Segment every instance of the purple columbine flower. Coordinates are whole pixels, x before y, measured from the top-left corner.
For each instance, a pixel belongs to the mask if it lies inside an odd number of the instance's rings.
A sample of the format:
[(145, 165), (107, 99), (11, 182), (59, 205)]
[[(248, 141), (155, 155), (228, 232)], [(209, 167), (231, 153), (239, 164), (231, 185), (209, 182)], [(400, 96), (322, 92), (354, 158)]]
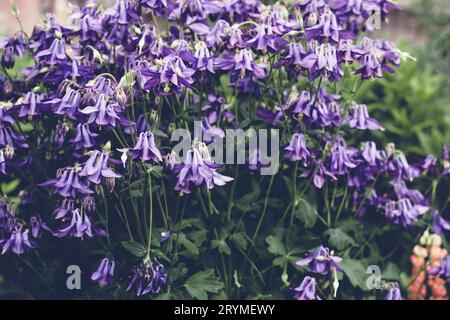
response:
[(431, 269), (427, 271), (427, 274), (432, 275), (438, 275), (446, 279), (450, 278), (450, 257), (448, 254), (447, 256), (441, 257), (439, 266), (435, 266), (431, 268)]
[(362, 105), (354, 104), (350, 108), (350, 112), (348, 117), (346, 121), (351, 128), (355, 128), (363, 130), (379, 130), (384, 131), (384, 129), (376, 119), (369, 117), (367, 106), (363, 104)]
[(333, 146), (331, 153), (331, 157), (330, 172), (336, 175), (344, 175), (348, 173), (350, 169), (352, 169), (356, 167), (358, 163), (353, 157), (357, 153), (353, 148), (348, 148), (343, 138), (339, 138)]
[(210, 73), (214, 73), (214, 55), (210, 52), (208, 48), (204, 42), (198, 42), (195, 46), (195, 50), (194, 57), (196, 58), (195, 69), (201, 71), (209, 71)]
[(35, 245), (33, 241), (29, 239), (29, 234), (30, 230), (26, 229), (22, 232), (22, 226), (18, 224), (12, 232), (8, 240), (4, 240), (0, 241), (0, 245), (2, 245), (2, 254), (4, 254), (8, 251), (12, 251), (14, 253), (18, 255), (22, 254), (31, 249), (35, 248)]
[(442, 235), (443, 234), (443, 230), (450, 230), (450, 222), (441, 217), (441, 216), (437, 210), (433, 210), (432, 215), (433, 226), (432, 227), (433, 232), (438, 235)]
[(53, 100), (55, 103), (55, 113), (59, 115), (69, 116), (68, 117), (74, 120), (76, 119), (76, 114), (79, 110), (80, 105), (81, 101), (81, 92), (77, 91), (70, 88), (67, 88), (65, 95), (61, 99), (57, 99)]
[(127, 286), (127, 291), (134, 287), (136, 291), (137, 296), (144, 295), (150, 293), (159, 293), (161, 289), (167, 281), (167, 274), (165, 269), (163, 265), (158, 262), (155, 257), (152, 262), (150, 262), (148, 266), (142, 264), (134, 267), (132, 273), (131, 280), (128, 287)]
[(386, 295), (385, 300), (403, 300), (402, 298), (400, 289), (397, 283), (390, 283), (389, 285), (387, 297)]
[(102, 93), (98, 98), (95, 106), (89, 106), (79, 111), (84, 114), (89, 115), (88, 124), (95, 123), (100, 126), (105, 126), (109, 125), (115, 128), (116, 124), (116, 121), (120, 120), (120, 118), (116, 111), (118, 109), (121, 107), (115, 102), (108, 99), (105, 94)]
[(132, 155), (132, 160), (140, 159), (143, 161), (152, 161), (158, 163), (162, 161), (162, 156), (155, 143), (155, 138), (153, 132), (142, 132), (139, 136), (136, 146), (132, 149), (130, 151)]
[(91, 276), (91, 280), (98, 283), (100, 287), (110, 286), (113, 282), (114, 272), (115, 266), (115, 262), (106, 258), (104, 258), (101, 262), (97, 270)]
[(28, 92), (23, 100), (19, 100), (16, 104), (19, 108), (20, 106), (19, 117), (31, 117), (41, 115), (45, 111), (50, 108), (52, 102), (46, 102), (42, 101), (44, 96), (34, 93), (36, 92)]
[(66, 219), (67, 216), (71, 217), (72, 212), (75, 208), (75, 200), (73, 199), (68, 198), (64, 198), (62, 202), (60, 207), (56, 209), (53, 213), (54, 218), (57, 219)]
[(59, 238), (62, 238), (67, 236), (71, 237), (82, 238), (86, 235), (89, 239), (93, 237), (92, 228), (92, 224), (90, 219), (86, 213), (82, 213), (79, 209), (75, 209), (72, 213), (72, 217), (70, 223), (55, 232), (54, 235)]
[(183, 60), (179, 56), (173, 55), (169, 55), (160, 60), (158, 60), (156, 65), (150, 65), (145, 61), (139, 61), (137, 65), (138, 74), (139, 74), (143, 88), (148, 91), (152, 91), (158, 89), (162, 89), (162, 94), (169, 94), (172, 90), (172, 86), (177, 90), (186, 87), (191, 88), (194, 81), (192, 77), (196, 71), (186, 66)]
[(120, 178), (121, 176), (112, 171), (108, 166), (109, 159), (109, 155), (107, 153), (96, 150), (91, 154), (89, 158), (84, 165), (79, 175), (82, 177), (87, 177), (88, 180), (97, 185), (101, 183), (101, 177), (108, 178)]
[(68, 125), (65, 123), (60, 124), (60, 123), (56, 125), (53, 142), (53, 145), (58, 148), (62, 147), (65, 141), (65, 138), (68, 131), (70, 130)]
[(282, 58), (274, 64), (274, 67), (279, 67), (283, 65), (286, 66), (290, 66), (294, 65), (296, 71), (300, 71), (301, 65), (302, 60), (306, 54), (306, 52), (302, 44), (300, 43), (291, 42), (288, 45), (289, 50), (287, 55), (286, 56)]
[(301, 284), (297, 288), (293, 289), (295, 292), (294, 299), (299, 300), (321, 300), (321, 298), (317, 295), (316, 294), (316, 281), (313, 277), (306, 276), (303, 280)]
[(318, 77), (323, 76), (327, 78), (330, 82), (339, 81), (343, 73), (342, 69), (338, 66), (336, 47), (328, 43), (324, 43), (315, 47), (314, 52), (305, 57), (302, 61), (300, 66), (309, 70), (309, 80), (312, 81)]
[(426, 173), (431, 173), (435, 171), (437, 167), (437, 159), (436, 157), (432, 155), (428, 155), (423, 161), (420, 166), (421, 169)]
[(339, 42), (341, 28), (338, 23), (336, 17), (332, 11), (328, 7), (320, 17), (319, 23), (306, 29), (306, 36), (308, 40), (316, 38), (321, 38), (325, 37), (335, 42)]
[(0, 37), (0, 47), (3, 51), (3, 53), (1, 61), (1, 65), (5, 67), (6, 69), (10, 69), (14, 67), (15, 61), (15, 56), (23, 57), (26, 49), (26, 38), (22, 32), (16, 32), (13, 36), (9, 37)]
[(412, 204), (410, 199), (404, 198), (397, 202), (393, 201), (389, 201), (386, 203), (384, 208), (385, 212), (385, 216), (394, 223), (401, 225), (405, 228), (408, 228), (424, 214), (430, 209), (425, 206)]
[(30, 218), (31, 233), (34, 238), (36, 238), (40, 237), (43, 233), (43, 231), (48, 231), (46, 232), (54, 233), (42, 219), (40, 216), (34, 216)]
[(331, 268), (335, 268), (337, 272), (342, 272), (342, 268), (337, 264), (340, 263), (342, 259), (339, 257), (330, 255), (330, 251), (327, 247), (320, 246), (305, 258), (296, 262), (297, 265), (302, 267), (306, 266), (310, 267), (312, 272), (321, 274), (325, 275), (329, 272)]
[(314, 170), (309, 169), (300, 175), (300, 177), (306, 177), (310, 175), (312, 173), (314, 173), (313, 182), (316, 187), (316, 188), (320, 189), (322, 188), (324, 183), (325, 183), (325, 176), (328, 176), (334, 180), (337, 180), (336, 176), (331, 172), (327, 169), (321, 160), (319, 160), (315, 162), (315, 164), (316, 169)]
[(211, 125), (216, 123), (219, 118), (220, 114), (224, 120), (231, 121), (235, 118), (233, 112), (228, 109), (230, 105), (226, 105), (224, 98), (217, 96), (213, 93), (209, 93), (207, 97), (208, 99), (208, 105), (203, 106), (201, 110), (207, 113), (207, 120)]
[(296, 133), (292, 136), (291, 140), (289, 144), (285, 149), (285, 157), (291, 160), (292, 161), (300, 161), (305, 167), (307, 162), (311, 155), (311, 154), (306, 145), (305, 139), (303, 134), (299, 133)]
[(74, 144), (74, 150), (79, 150), (83, 148), (87, 149), (95, 146), (95, 138), (99, 135), (91, 132), (88, 124), (81, 124), (81, 123), (77, 125), (75, 138), (70, 141)]
[(299, 115), (301, 114), (305, 116), (310, 117), (311, 115), (311, 110), (314, 104), (314, 102), (309, 91), (302, 91), (299, 96), (297, 92), (293, 92), (290, 96), (288, 100), (293, 102), (288, 103), (289, 105), (289, 109), (288, 111), (293, 114)]
[(218, 165), (211, 162), (209, 155), (203, 158), (197, 146), (187, 152), (187, 154), (184, 163), (175, 167), (175, 173), (178, 173), (177, 179), (177, 183), (175, 187), (175, 191), (180, 191), (184, 193), (190, 193), (191, 183), (197, 187), (205, 184), (208, 189), (212, 189), (214, 185), (223, 186), (228, 182), (232, 181), (233, 178), (222, 175), (215, 171), (222, 165)]
[(66, 48), (64, 41), (59, 39), (55, 39), (50, 47), (50, 48), (43, 50), (39, 51), (35, 56), (37, 58), (44, 58), (45, 56), (46, 60), (42, 59), (40, 60), (44, 61), (50, 65), (55, 65), (61, 62), (65, 62), (67, 61)]
[(39, 184), (39, 186), (46, 187), (51, 187), (55, 188), (55, 191), (63, 197), (70, 197), (74, 198), (76, 196), (77, 192), (83, 194), (90, 194), (94, 192), (89, 189), (88, 185), (80, 182), (80, 175), (81, 167), (77, 166), (75, 167), (69, 167), (62, 169), (58, 170), (56, 179), (52, 179), (43, 183)]
[(376, 143), (372, 141), (371, 141), (364, 143), (364, 145), (363, 150), (361, 154), (364, 160), (371, 166), (377, 166), (382, 160), (381, 154), (379, 150), (377, 150)]
[(265, 64), (258, 64), (254, 61), (252, 53), (249, 49), (243, 49), (234, 54), (225, 54), (221, 57), (216, 59), (216, 66), (222, 70), (231, 70), (230, 80), (233, 84), (238, 78), (243, 79), (250, 77), (255, 77), (259, 79), (265, 77)]

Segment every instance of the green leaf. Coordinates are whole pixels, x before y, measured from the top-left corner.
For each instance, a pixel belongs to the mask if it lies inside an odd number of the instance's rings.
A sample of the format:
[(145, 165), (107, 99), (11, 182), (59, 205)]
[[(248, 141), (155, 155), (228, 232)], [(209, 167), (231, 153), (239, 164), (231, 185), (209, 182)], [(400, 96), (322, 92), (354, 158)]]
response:
[(349, 258), (344, 258), (339, 264), (349, 279), (349, 280), (354, 287), (358, 287), (366, 292), (368, 289), (366, 285), (366, 269), (360, 261)]
[(19, 178), (8, 183), (2, 183), (1, 185), (1, 189), (4, 195), (7, 195), (13, 192), (18, 186), (20, 183), (20, 182)]
[(140, 243), (132, 241), (122, 241), (121, 243), (123, 247), (127, 250), (132, 254), (137, 257), (143, 257), (147, 252), (147, 250), (145, 246)]
[(181, 233), (180, 232), (178, 241), (181, 243), (190, 254), (196, 256), (199, 254), (199, 250), (197, 246), (191, 241), (188, 239), (184, 233)]
[(305, 228), (312, 228), (316, 224), (318, 216), (318, 212), (317, 211), (307, 200), (303, 199), (299, 199), (296, 208), (294, 212), (295, 216), (303, 222)]
[(329, 238), (328, 242), (330, 246), (335, 248), (338, 250), (343, 250), (349, 246), (351, 246), (356, 245), (356, 244), (355, 240), (346, 233), (339, 228), (335, 228), (337, 229), (330, 229), (323, 234), (329, 236)]
[(268, 251), (273, 254), (276, 255), (286, 256), (287, 255), (287, 251), (285, 246), (280, 238), (273, 236), (269, 236), (266, 238), (266, 242), (269, 246)]
[(227, 255), (231, 255), (231, 249), (228, 245), (225, 240), (221, 239), (222, 240), (212, 240), (211, 243), (211, 249), (216, 249), (221, 253), (223, 253)]
[(200, 300), (208, 300), (208, 293), (218, 293), (224, 286), (223, 282), (221, 282), (219, 278), (214, 275), (214, 269), (207, 269), (207, 270), (199, 272), (193, 275), (186, 280), (184, 287), (187, 291), (191, 297)]

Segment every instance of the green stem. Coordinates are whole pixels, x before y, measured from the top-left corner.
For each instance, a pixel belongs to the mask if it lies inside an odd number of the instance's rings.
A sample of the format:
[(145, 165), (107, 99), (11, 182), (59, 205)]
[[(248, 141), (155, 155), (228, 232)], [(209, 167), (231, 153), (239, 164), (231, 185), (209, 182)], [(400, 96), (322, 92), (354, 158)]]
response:
[(252, 238), (253, 242), (255, 242), (265, 217), (267, 211), (268, 203), (269, 196), (271, 191), (274, 180), (276, 175), (272, 175), (269, 183), (269, 187), (267, 192), (266, 195), (263, 210), (263, 212), (260, 218), (257, 226), (253, 236)]

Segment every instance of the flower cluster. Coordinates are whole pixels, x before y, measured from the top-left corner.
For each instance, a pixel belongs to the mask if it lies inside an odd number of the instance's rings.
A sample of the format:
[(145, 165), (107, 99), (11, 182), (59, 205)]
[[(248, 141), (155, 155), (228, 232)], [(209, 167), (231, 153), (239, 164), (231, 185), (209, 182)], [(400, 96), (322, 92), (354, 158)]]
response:
[[(204, 129), (214, 130), (223, 138), (224, 130), (257, 126), (283, 130), (284, 167), (293, 169), (292, 200), (285, 212), (297, 212), (298, 200), (308, 190), (328, 198), (329, 186), (335, 186), (333, 201), (342, 196), (341, 210), (360, 217), (377, 211), (380, 218), (409, 229), (433, 209), (433, 230), (437, 233), (449, 229), (450, 225), (419, 190), (412, 189), (410, 182), (422, 176), (447, 177), (450, 171), (450, 150), (445, 147), (440, 161), (432, 156), (417, 164), (409, 163), (404, 154), (391, 144), (383, 148), (373, 141), (352, 140), (354, 136), (370, 137), (371, 131), (384, 131), (382, 124), (369, 114), (368, 106), (353, 101), (355, 92), (363, 80), (383, 77), (385, 71), (394, 73), (404, 55), (389, 42), (359, 36), (373, 30), (367, 22), (372, 12), (379, 11), (383, 20), (395, 5), (387, 0), (344, 1), (340, 0), (301, 0), (289, 5), (253, 0), (117, 0), (114, 6), (104, 9), (93, 0), (73, 11), (71, 27), (62, 25), (49, 13), (28, 36), (21, 30), (0, 41), (2, 74), (0, 78), (0, 178), (5, 181), (20, 179), (23, 190), (14, 201), (6, 197), (0, 203), (0, 248), (2, 252), (24, 253), (37, 247), (42, 235), (101, 243), (106, 255), (90, 279), (102, 286), (114, 286), (119, 269), (132, 270), (128, 290), (134, 289), (138, 296), (161, 293), (170, 276), (163, 263), (181, 263), (173, 274), (186, 275), (185, 259), (195, 258), (207, 235), (200, 230), (189, 240), (182, 228), (207, 225), (216, 236), (210, 248), (218, 248), (221, 255), (230, 251), (227, 241), (246, 245), (248, 237), (237, 233), (228, 241), (216, 229), (222, 222), (237, 230), (246, 224), (253, 226), (254, 221), (231, 222), (236, 208), (240, 210), (247, 201), (259, 207), (258, 201), (248, 197), (233, 201), (240, 174), (254, 175), (254, 169), (260, 165), (258, 148), (248, 156), (246, 169), (236, 169), (234, 178), (228, 176), (227, 167), (214, 161), (207, 144), (195, 140), (179, 163), (174, 154), (175, 144), (168, 138), (175, 129), (190, 130), (192, 120), (201, 120)], [(297, 265), (319, 275), (332, 274), (335, 297), (339, 286), (338, 274), (344, 271), (337, 256), (321, 245)], [(316, 292), (317, 281), (308, 275), (295, 291), (295, 299), (320, 299)], [(354, 79), (353, 89), (335, 90), (347, 74)], [(15, 74), (10, 70), (26, 55), (32, 62)], [(206, 224), (182, 217), (199, 212), (208, 217)], [(153, 238), (162, 223), (168, 235), (160, 243)], [(122, 246), (134, 257), (123, 261), (111, 258), (122, 254)], [(228, 199), (226, 208), (217, 205), (215, 196)], [(267, 212), (271, 182), (261, 217)], [(398, 288), (392, 288), (390, 296), (399, 298)], [(297, 191), (297, 181), (302, 181), (303, 193)], [(262, 219), (255, 232), (255, 241), (262, 223)], [(228, 216), (216, 219), (224, 211)], [(224, 190), (230, 184), (232, 192)]]

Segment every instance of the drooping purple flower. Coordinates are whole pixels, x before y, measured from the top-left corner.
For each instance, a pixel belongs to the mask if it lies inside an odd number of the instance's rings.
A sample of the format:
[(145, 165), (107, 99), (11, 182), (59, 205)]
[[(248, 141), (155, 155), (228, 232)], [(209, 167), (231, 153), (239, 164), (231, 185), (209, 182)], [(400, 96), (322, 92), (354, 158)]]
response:
[(75, 208), (75, 199), (65, 198), (62, 201), (61, 206), (56, 209), (53, 213), (54, 218), (57, 219), (63, 219), (63, 220), (67, 218), (68, 215), (70, 219), (72, 213)]
[(0, 245), (2, 246), (2, 254), (5, 254), (8, 250), (18, 255), (25, 253), (25, 252), (35, 248), (34, 242), (29, 238), (29, 234), (30, 230), (28, 229), (22, 230), (23, 227), (20, 225), (13, 230), (9, 238), (10, 239), (0, 241)]
[(165, 284), (167, 280), (167, 274), (165, 269), (163, 265), (158, 262), (155, 257), (149, 264), (148, 266), (143, 265), (143, 264), (135, 266), (132, 271), (131, 280), (127, 288), (127, 292), (134, 287), (136, 291), (137, 296), (145, 295), (149, 293), (159, 293), (161, 289)]
[(105, 126), (109, 125), (115, 128), (116, 124), (116, 121), (120, 120), (120, 118), (116, 111), (120, 107), (117, 102), (111, 101), (107, 98), (105, 94), (102, 93), (98, 98), (95, 106), (89, 106), (79, 111), (84, 114), (89, 115), (89, 118), (87, 122), (89, 124), (95, 123), (100, 126)]
[(91, 280), (98, 283), (100, 287), (110, 286), (113, 282), (115, 265), (115, 262), (106, 258), (104, 258), (101, 262), (97, 270), (91, 276)]
[(44, 230), (48, 232), (53, 233), (53, 232), (50, 228), (42, 219), (38, 214), (38, 216), (34, 216), (30, 218), (31, 233), (35, 239), (41, 236)]
[(198, 42), (195, 46), (195, 50), (194, 57), (196, 58), (195, 69), (201, 71), (209, 71), (210, 73), (214, 73), (214, 55), (210, 52), (208, 48), (204, 42)]
[(54, 235), (59, 238), (62, 238), (67, 236), (71, 237), (82, 238), (86, 235), (89, 239), (93, 237), (92, 226), (91, 220), (86, 213), (82, 213), (79, 208), (72, 211), (72, 217), (70, 223), (69, 223), (60, 229), (55, 232)]
[(210, 161), (209, 157), (203, 158), (197, 146), (188, 151), (183, 164), (176, 165), (174, 172), (178, 174), (177, 179), (177, 183), (175, 187), (175, 191), (180, 191), (184, 193), (190, 193), (191, 184), (198, 187), (204, 184), (208, 189), (212, 189), (215, 185), (222, 186), (233, 180), (233, 178), (222, 175), (216, 171), (221, 165), (214, 164)]
[(108, 167), (109, 157), (107, 153), (96, 150), (91, 154), (89, 158), (84, 165), (79, 175), (79, 176), (83, 177), (87, 177), (88, 180), (97, 185), (101, 183), (101, 178), (120, 178), (121, 176), (117, 174)]
[(222, 70), (231, 70), (230, 79), (233, 84), (238, 78), (242, 79), (254, 77), (258, 79), (263, 78), (266, 76), (264, 69), (266, 64), (259, 64), (254, 61), (253, 56), (250, 50), (246, 49), (242, 49), (235, 54), (225, 54), (221, 57), (217, 58), (215, 62), (218, 68)]
[(82, 207), (83, 211), (90, 215), (91, 215), (95, 212), (96, 208), (96, 202), (94, 197), (89, 195), (83, 198)]
[(133, 160), (140, 159), (143, 161), (151, 161), (157, 163), (162, 162), (162, 156), (155, 143), (155, 138), (153, 132), (143, 132), (139, 134), (139, 138), (134, 148), (130, 150)]
[(369, 39), (365, 38), (358, 47), (366, 52), (360, 57), (359, 61), (362, 66), (356, 70), (355, 74), (361, 74), (363, 79), (378, 78), (383, 78), (383, 70), (393, 74), (396, 71), (388, 64), (390, 63), (395, 66), (399, 65), (399, 59), (398, 55), (390, 45), (389, 43), (382, 42)]
[(224, 98), (217, 96), (213, 93), (209, 93), (207, 97), (208, 99), (208, 105), (203, 106), (201, 110), (207, 113), (207, 119), (210, 125), (215, 124), (218, 120), (220, 114), (222, 117), (222, 119), (229, 121), (233, 120), (235, 118), (233, 112), (229, 109), (229, 105), (226, 105)]
[(52, 179), (38, 185), (45, 187), (53, 187), (57, 193), (64, 197), (70, 197), (74, 198), (76, 196), (77, 192), (83, 194), (90, 194), (94, 192), (89, 189), (88, 185), (80, 181), (80, 173), (82, 169), (79, 165), (74, 167), (69, 167), (62, 169), (58, 170), (56, 179)]
[(352, 104), (349, 111), (349, 115), (346, 121), (351, 128), (355, 128), (363, 130), (379, 130), (384, 131), (384, 129), (376, 119), (370, 117), (368, 113), (367, 106), (363, 104), (357, 105), (359, 104)]
[(34, 92), (28, 92), (24, 98), (17, 101), (16, 106), (20, 108), (19, 117), (31, 117), (40, 115), (51, 107), (51, 102), (43, 102), (43, 96), (38, 94)]
[(279, 51), (280, 47), (284, 46), (287, 42), (278, 36), (273, 33), (273, 29), (271, 27), (264, 24), (260, 24), (254, 29), (249, 32), (255, 31), (254, 36), (245, 43), (252, 48), (263, 52), (270, 51), (271, 53), (275, 53)]
[(389, 285), (387, 297), (386, 295), (385, 300), (403, 300), (402, 298), (400, 289), (397, 283), (390, 283)]
[(321, 300), (321, 298), (317, 295), (316, 294), (316, 281), (313, 277), (306, 276), (303, 280), (302, 282), (297, 288), (293, 289), (295, 292), (294, 299), (299, 300)]
[(59, 100), (54, 100), (55, 104), (55, 113), (59, 115), (69, 116), (68, 117), (74, 120), (76, 119), (75, 115), (79, 110), (81, 99), (81, 95), (79, 91), (74, 90), (68, 87), (64, 96)]
[(336, 256), (330, 255), (330, 251), (327, 247), (320, 246), (311, 253), (304, 259), (297, 261), (296, 264), (303, 267), (308, 266), (310, 267), (312, 272), (322, 274), (328, 274), (331, 268), (335, 268), (339, 272), (343, 272), (339, 264), (342, 259)]
[(124, 44), (129, 37), (130, 33), (129, 26), (135, 23), (139, 22), (139, 17), (136, 11), (136, 7), (134, 1), (126, 0), (117, 0), (114, 6), (105, 11), (103, 15), (103, 29), (106, 34), (106, 38), (111, 42), (116, 45)]
[(341, 28), (338, 23), (335, 15), (330, 9), (326, 9), (320, 17), (319, 23), (315, 25), (305, 29), (306, 31), (306, 36), (308, 40), (314, 39), (316, 38), (320, 39), (324, 37), (328, 38), (336, 43), (339, 42)]
[(53, 145), (58, 148), (63, 146), (67, 132), (70, 130), (68, 125), (65, 123), (60, 124), (60, 123), (56, 125), (53, 142)]
[(402, 152), (395, 152), (392, 160), (388, 162), (388, 167), (389, 171), (393, 173), (395, 182), (404, 179), (411, 181), (415, 178), (419, 176), (420, 174), (419, 170), (413, 166), (409, 164), (405, 156)]
[(394, 223), (402, 226), (405, 228), (409, 227), (415, 222), (424, 214), (430, 209), (425, 206), (412, 204), (411, 200), (406, 198), (402, 198), (397, 202), (393, 201), (389, 201), (386, 203), (384, 208), (385, 212), (385, 216)]
[(303, 115), (309, 117), (311, 116), (311, 112), (314, 102), (309, 91), (302, 91), (299, 96), (297, 92), (293, 92), (293, 93), (290, 97), (291, 103), (289, 103), (289, 107), (288, 111), (293, 114), (298, 115), (302, 114)]
[(83, 148), (87, 149), (92, 147), (95, 146), (95, 138), (99, 135), (91, 132), (88, 124), (81, 124), (81, 123), (77, 125), (75, 138), (70, 141), (74, 144), (74, 150), (79, 150)]
[(26, 49), (26, 38), (22, 32), (18, 32), (10, 37), (4, 38), (6, 37), (0, 37), (0, 48), (3, 52), (2, 54), (1, 65), (7, 69), (13, 68), (15, 63), (15, 56), (23, 57)]
[(302, 44), (300, 43), (291, 42), (288, 45), (289, 50), (287, 55), (286, 56), (282, 58), (274, 64), (274, 67), (279, 67), (283, 65), (286, 66), (290, 66), (294, 65), (296, 71), (300, 71), (301, 65), (302, 60), (306, 54), (306, 52)]
[(437, 210), (433, 210), (432, 213), (432, 220), (433, 224), (432, 229), (434, 234), (441, 235), (443, 234), (443, 230), (450, 230), (450, 222), (446, 220), (441, 216)]
[(35, 57), (46, 62), (47, 64), (52, 65), (52, 66), (60, 63), (61, 62), (65, 62), (69, 59), (68, 58), (66, 54), (66, 46), (64, 41), (59, 39), (55, 39), (50, 47), (50, 48), (44, 50), (38, 51)]
[(427, 274), (432, 275), (438, 275), (446, 279), (450, 278), (450, 257), (448, 254), (447, 256), (441, 257), (439, 266), (435, 266), (431, 268), (431, 269), (427, 271)]
[(309, 80), (312, 81), (320, 76), (326, 77), (330, 82), (339, 81), (343, 74), (343, 70), (339, 67), (337, 59), (337, 54), (336, 47), (329, 43), (325, 43), (315, 47), (314, 51), (303, 59), (300, 66), (309, 70)]
[(437, 166), (437, 159), (436, 157), (432, 155), (428, 155), (423, 161), (420, 167), (425, 173), (431, 173), (436, 170)]
[(305, 167), (307, 162), (311, 155), (311, 154), (306, 145), (305, 138), (303, 134), (299, 133), (296, 133), (292, 136), (291, 140), (289, 144), (285, 149), (285, 157), (291, 160), (292, 161), (300, 161)]
[(370, 166), (374, 166), (378, 165), (382, 158), (379, 150), (377, 150), (376, 143), (372, 141), (371, 141), (364, 143), (364, 145), (363, 150), (361, 154), (363, 158)]
[(158, 62), (157, 64), (151, 65), (144, 61), (138, 62), (137, 67), (143, 89), (150, 91), (158, 89), (163, 94), (167, 94), (174, 89), (176, 91), (184, 87), (191, 88), (194, 81), (192, 78), (196, 70), (190, 69), (178, 55), (168, 55)]
[(348, 148), (343, 138), (339, 138), (332, 147), (331, 155), (330, 170), (334, 175), (344, 175), (348, 173), (350, 169), (355, 168), (358, 164), (356, 159), (352, 158), (356, 155), (356, 151), (352, 148)]
[(309, 169), (300, 175), (300, 177), (306, 177), (310, 175), (312, 173), (314, 174), (313, 181), (313, 182), (316, 187), (316, 188), (321, 189), (323, 186), (325, 182), (325, 176), (327, 176), (333, 179), (333, 180), (337, 180), (336, 176), (331, 172), (327, 169), (321, 160), (317, 160), (314, 165), (315, 169)]

